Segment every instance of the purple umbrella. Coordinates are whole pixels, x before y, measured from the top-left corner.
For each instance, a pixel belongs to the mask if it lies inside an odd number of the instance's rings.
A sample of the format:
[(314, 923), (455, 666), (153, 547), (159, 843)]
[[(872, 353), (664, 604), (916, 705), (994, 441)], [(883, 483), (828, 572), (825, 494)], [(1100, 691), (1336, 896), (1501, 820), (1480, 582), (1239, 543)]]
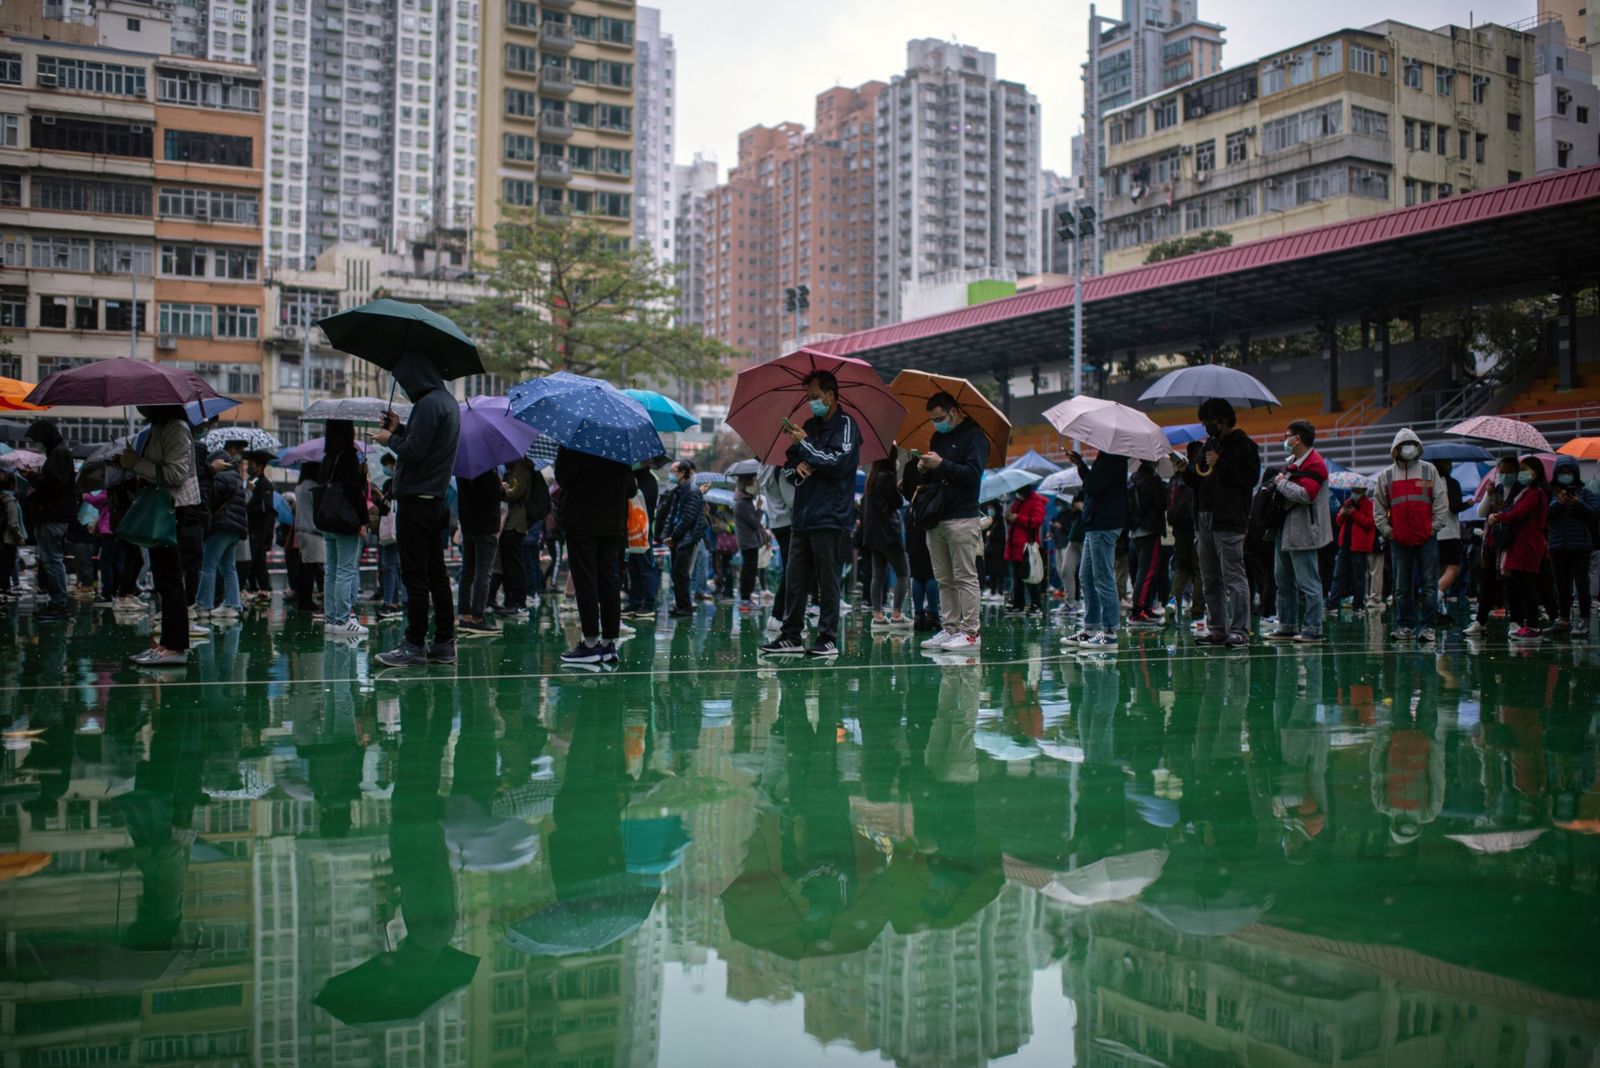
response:
[(117, 407), (143, 405), (182, 405), (189, 402), (222, 397), (197, 373), (160, 364), (120, 357), (101, 360), (49, 374), (28, 396), (27, 403), (45, 406)]
[[(325, 438), (319, 436), (283, 450), (277, 458), (275, 465), (279, 467), (297, 467), (309, 462), (321, 462), (325, 456)], [(362, 442), (356, 441), (357, 454), (364, 458), (367, 446)]]
[(511, 463), (525, 455), (539, 434), (532, 426), (510, 415), (508, 397), (478, 396), (461, 405), (460, 436), (454, 471), (457, 478), (473, 478), (502, 464)]

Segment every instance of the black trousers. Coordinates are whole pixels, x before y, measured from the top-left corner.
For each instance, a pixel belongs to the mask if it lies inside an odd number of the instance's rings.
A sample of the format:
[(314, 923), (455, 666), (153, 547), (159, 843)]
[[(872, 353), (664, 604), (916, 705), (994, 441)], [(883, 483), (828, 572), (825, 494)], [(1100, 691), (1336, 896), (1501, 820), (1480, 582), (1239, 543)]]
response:
[(772, 616), (781, 620), (784, 619), (787, 594), (787, 579), (790, 549), (791, 527), (781, 527), (772, 531), (779, 547), (781, 571), (774, 594), (772, 609)]
[(186, 595), (185, 606), (192, 606), (197, 596), (199, 575), (202, 561), (204, 540), (207, 532), (205, 523), (188, 517), (180, 513), (178, 517), (178, 548), (183, 586)]
[(818, 626), (818, 642), (836, 641), (839, 621), (839, 553), (841, 539), (837, 530), (791, 531), (789, 538), (784, 621), (781, 638), (798, 643), (803, 631), (809, 591), (815, 581), (819, 587), (820, 614)]
[[(161, 631), (160, 644), (169, 651), (185, 651), (190, 645), (187, 609), (191, 594), (186, 590), (184, 562), (180, 548), (150, 548), (148, 552), (155, 593), (159, 596), (161, 611)], [(184, 536), (180, 525), (180, 547)]]
[(1550, 555), (1556, 587), (1557, 619), (1568, 620), (1573, 602), (1575, 585), (1580, 619), (1588, 620), (1591, 612), (1591, 591), (1589, 585), (1590, 550), (1551, 550)]
[(598, 636), (603, 642), (614, 642), (619, 635), (621, 608), (621, 561), (626, 548), (626, 538), (621, 536), (606, 536), (569, 532), (567, 551), (583, 640), (587, 642)]
[(503, 530), (500, 535), (498, 555), (504, 591), (504, 605), (509, 610), (520, 610), (525, 608), (528, 591), (526, 561), (523, 544), (524, 532), (508, 530)]
[(1044, 583), (1030, 584), (1026, 582), (1028, 563), (1021, 561), (1011, 561), (1009, 565), (1012, 582), (1010, 608), (1021, 609), (1028, 607), (1042, 611), (1043, 605), (1042, 599)]
[(1503, 586), (1508, 602), (1508, 616), (1511, 622), (1537, 630), (1539, 623), (1539, 589), (1538, 576), (1534, 573), (1511, 571), (1503, 575)]
[(406, 497), (399, 502), (396, 526), (396, 540), (399, 547), (402, 583), (407, 593), (407, 625), (405, 639), (410, 644), (423, 646), (427, 640), (430, 597), (433, 606), (434, 642), (454, 641), (455, 622), (449, 579), (444, 560), (443, 537), (448, 527), (449, 513), (444, 501), (438, 498)]
[(693, 561), (698, 545), (698, 538), (673, 545), (671, 553), (671, 577), (674, 599), (674, 609), (680, 612), (691, 612), (693, 607), (690, 591)]
[(748, 549), (741, 549), (741, 559), (739, 587), (741, 600), (748, 602), (753, 598), (756, 584), (760, 569), (759, 565), (760, 547), (753, 547)]
[(252, 529), (249, 533), (249, 542), (251, 559), (246, 584), (248, 588), (259, 591), (270, 592), (271, 584), (268, 568), (268, 557), (271, 548), (273, 531), (271, 525), (263, 528)]

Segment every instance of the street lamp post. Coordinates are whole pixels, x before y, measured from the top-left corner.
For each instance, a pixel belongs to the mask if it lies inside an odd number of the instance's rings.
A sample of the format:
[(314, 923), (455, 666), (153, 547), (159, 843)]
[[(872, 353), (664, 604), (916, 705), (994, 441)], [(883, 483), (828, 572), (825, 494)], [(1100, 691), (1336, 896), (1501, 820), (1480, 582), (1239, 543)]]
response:
[(1083, 368), (1083, 320), (1084, 244), (1095, 232), (1095, 208), (1081, 203), (1076, 208), (1068, 206), (1059, 209), (1057, 215), (1057, 236), (1061, 241), (1071, 244), (1073, 249), (1075, 278), (1073, 310), (1073, 396), (1081, 395)]

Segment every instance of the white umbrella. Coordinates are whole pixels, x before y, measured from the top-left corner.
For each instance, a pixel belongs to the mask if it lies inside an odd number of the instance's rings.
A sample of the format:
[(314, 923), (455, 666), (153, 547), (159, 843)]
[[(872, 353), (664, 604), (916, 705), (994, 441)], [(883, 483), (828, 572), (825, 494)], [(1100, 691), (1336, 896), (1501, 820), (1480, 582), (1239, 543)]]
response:
[(1073, 871), (1056, 874), (1050, 883), (1042, 888), (1044, 895), (1068, 904), (1085, 907), (1104, 902), (1128, 900), (1136, 897), (1159, 876), (1168, 858), (1167, 850), (1151, 849), (1124, 855), (1112, 855)]
[(1024, 487), (1035, 485), (1041, 481), (1041, 477), (1038, 473), (1016, 468), (1007, 468), (999, 470), (985, 471), (980, 482), (979, 503), (985, 503), (999, 499)]
[(1177, 369), (1163, 376), (1142, 393), (1138, 401), (1163, 406), (1196, 406), (1208, 399), (1218, 398), (1249, 407), (1272, 406), (1282, 404), (1269, 389), (1251, 375), (1233, 368), (1208, 364)]
[(1069, 493), (1082, 487), (1082, 475), (1075, 466), (1071, 466), (1046, 477), (1037, 487), (1038, 492), (1056, 495)]
[(213, 450), (225, 448), (229, 442), (243, 442), (246, 452), (265, 452), (276, 453), (284, 447), (283, 443), (274, 435), (262, 429), (254, 427), (227, 426), (214, 429), (205, 436), (204, 441), (207, 448)]
[(1056, 405), (1044, 412), (1044, 418), (1063, 435), (1084, 442), (1102, 452), (1159, 462), (1172, 448), (1161, 428), (1141, 412), (1116, 402), (1080, 395)]
[(326, 398), (312, 402), (301, 416), (301, 422), (323, 422), (333, 420), (340, 420), (375, 426), (381, 424), (383, 413), (392, 408), (403, 421), (411, 409), (409, 404), (391, 402), (382, 398), (372, 397), (352, 397), (348, 398)]
[(534, 827), (519, 819), (494, 817), (485, 813), (477, 801), (453, 796), (446, 800), (443, 827), (452, 865), (463, 870), (483, 872), (505, 872), (520, 868), (532, 862), (538, 854), (540, 841)]
[(1485, 854), (1507, 853), (1522, 849), (1532, 844), (1545, 834), (1548, 828), (1539, 828), (1516, 831), (1505, 831), (1465, 834), (1451, 834), (1446, 837), (1463, 845), (1475, 852)]

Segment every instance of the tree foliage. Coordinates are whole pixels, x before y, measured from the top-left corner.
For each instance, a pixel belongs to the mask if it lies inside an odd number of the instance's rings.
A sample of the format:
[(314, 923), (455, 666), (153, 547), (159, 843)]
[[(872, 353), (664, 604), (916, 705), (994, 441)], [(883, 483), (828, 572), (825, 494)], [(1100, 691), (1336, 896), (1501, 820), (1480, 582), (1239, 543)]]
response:
[(491, 294), (450, 314), (477, 341), (489, 371), (517, 379), (563, 370), (601, 378), (622, 386), (675, 382), (702, 383), (722, 378), (732, 350), (696, 329), (672, 323), (677, 295), (671, 267), (657, 264), (648, 248), (627, 248), (613, 235), (590, 222), (553, 218), (525, 209), (508, 209), (505, 220), (497, 226), (498, 247), (484, 252), (494, 263), (487, 280)]
[(1205, 230), (1198, 233), (1161, 242), (1152, 246), (1144, 263), (1149, 264), (1167, 261), (1214, 249), (1230, 247), (1233, 242), (1233, 234), (1224, 231), (1212, 230)]
[(752, 449), (737, 435), (730, 432), (717, 433), (709, 444), (695, 453), (693, 460), (697, 469), (705, 471), (721, 471), (737, 461), (752, 457)]

